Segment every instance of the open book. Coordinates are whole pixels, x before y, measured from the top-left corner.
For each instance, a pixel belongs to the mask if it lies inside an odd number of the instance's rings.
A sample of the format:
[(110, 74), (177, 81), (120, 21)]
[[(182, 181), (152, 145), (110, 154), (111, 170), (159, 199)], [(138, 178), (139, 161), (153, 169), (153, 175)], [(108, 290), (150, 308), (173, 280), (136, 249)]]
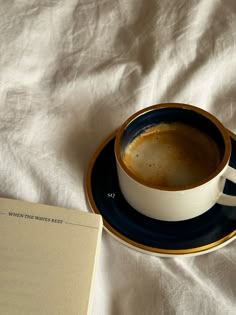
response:
[(89, 314), (95, 268), (101, 238), (102, 220), (99, 215), (73, 210), (7, 199), (0, 199), (0, 314), (13, 315), (80, 315)]

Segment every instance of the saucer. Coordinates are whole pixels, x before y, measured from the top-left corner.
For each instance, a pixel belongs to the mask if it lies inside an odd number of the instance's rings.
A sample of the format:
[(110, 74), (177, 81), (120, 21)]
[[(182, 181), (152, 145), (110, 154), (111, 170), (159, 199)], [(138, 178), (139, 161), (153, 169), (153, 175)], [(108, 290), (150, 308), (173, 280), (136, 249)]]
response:
[[(100, 146), (95, 153), (89, 164), (86, 181), (86, 192), (92, 211), (103, 216), (104, 227), (114, 238), (131, 248), (149, 254), (160, 256), (177, 256), (182, 255), (186, 256), (200, 255), (205, 254), (222, 247), (233, 241), (236, 237), (236, 207), (230, 207), (217, 204), (208, 211), (201, 215), (195, 218), (183, 221), (175, 222), (168, 222), (153, 219), (143, 215), (129, 205), (124, 198), (119, 188), (114, 150), (115, 132), (108, 137)], [(232, 167), (236, 168), (236, 136), (229, 131), (232, 143), (232, 153), (230, 163)], [(236, 185), (229, 181), (226, 181), (224, 192), (231, 195), (236, 195)]]

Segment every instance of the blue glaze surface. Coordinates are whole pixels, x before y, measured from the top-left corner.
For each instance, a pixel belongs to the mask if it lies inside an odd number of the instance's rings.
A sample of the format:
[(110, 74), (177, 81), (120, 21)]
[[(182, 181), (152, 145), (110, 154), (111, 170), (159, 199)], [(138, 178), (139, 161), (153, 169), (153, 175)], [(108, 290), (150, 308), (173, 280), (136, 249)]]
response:
[[(179, 222), (168, 222), (156, 220), (145, 216), (138, 212), (127, 203), (119, 190), (114, 151), (114, 138), (106, 143), (99, 153), (93, 165), (91, 173), (91, 190), (94, 201), (99, 212), (102, 216), (113, 229), (130, 240), (153, 248), (177, 250), (194, 248), (208, 245), (221, 239), (233, 232), (236, 228), (236, 207), (232, 207), (222, 206), (217, 204), (207, 212), (196, 218)], [(227, 181), (224, 192), (232, 195), (236, 195), (236, 185)], [(233, 147), (230, 165), (236, 168), (236, 141), (232, 140), (232, 147)]]

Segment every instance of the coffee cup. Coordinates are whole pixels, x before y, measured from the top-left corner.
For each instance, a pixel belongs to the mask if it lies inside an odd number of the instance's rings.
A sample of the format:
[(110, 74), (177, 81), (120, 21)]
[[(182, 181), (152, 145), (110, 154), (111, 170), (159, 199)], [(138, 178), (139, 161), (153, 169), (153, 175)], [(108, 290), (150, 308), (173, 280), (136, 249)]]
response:
[(207, 111), (191, 105), (175, 103), (168, 103), (151, 106), (139, 111), (126, 120), (118, 131), (115, 140), (115, 153), (119, 185), (122, 193), (127, 202), (135, 209), (146, 216), (159, 220), (170, 221), (179, 221), (194, 218), (204, 213), (217, 203), (229, 206), (236, 206), (236, 196), (227, 195), (223, 193), (226, 179), (236, 183), (236, 170), (229, 166), (231, 151), (231, 142), (229, 134), (226, 129), (219, 120)]

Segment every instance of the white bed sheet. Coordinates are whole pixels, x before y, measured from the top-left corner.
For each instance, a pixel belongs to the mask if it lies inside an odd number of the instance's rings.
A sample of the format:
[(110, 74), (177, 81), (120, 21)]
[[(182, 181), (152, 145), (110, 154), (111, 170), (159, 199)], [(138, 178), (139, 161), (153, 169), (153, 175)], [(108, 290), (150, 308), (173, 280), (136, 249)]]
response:
[[(236, 2), (232, 0), (164, 0), (66, 0), (30, 0), (2, 1), (0, 5), (0, 188), (1, 196), (89, 211), (84, 190), (84, 179), (88, 162), (97, 146), (130, 115), (141, 108), (161, 102), (178, 102), (192, 104), (207, 110), (217, 116), (231, 131), (236, 132)], [(179, 257), (168, 259), (149, 256), (125, 247), (104, 232), (95, 285), (92, 315), (190, 315), (231, 315), (236, 314), (236, 251), (234, 242), (216, 252), (198, 257)]]

